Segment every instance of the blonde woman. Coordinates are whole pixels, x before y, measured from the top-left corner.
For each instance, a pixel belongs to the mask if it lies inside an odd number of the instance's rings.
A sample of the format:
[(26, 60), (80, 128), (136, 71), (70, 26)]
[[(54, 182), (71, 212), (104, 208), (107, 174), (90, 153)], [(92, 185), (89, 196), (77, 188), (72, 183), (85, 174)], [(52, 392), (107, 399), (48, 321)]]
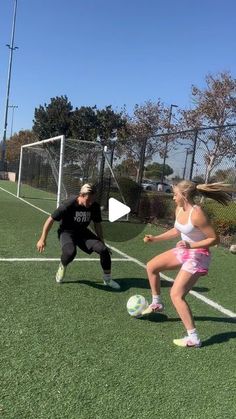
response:
[(162, 234), (156, 236), (146, 235), (144, 239), (145, 243), (155, 243), (164, 240), (174, 239), (180, 237), (181, 238), (174, 249), (169, 250), (155, 257), (147, 263), (147, 272), (152, 294), (152, 302), (142, 315), (146, 315), (155, 312), (161, 312), (165, 309), (161, 298), (160, 281), (160, 272), (167, 270), (171, 270), (180, 267), (179, 271), (170, 292), (172, 302), (186, 329), (187, 333), (185, 337), (181, 339), (174, 339), (174, 344), (183, 347), (201, 347), (201, 342), (193, 318), (190, 308), (185, 298), (188, 293), (196, 283), (199, 277), (207, 274), (211, 258), (209, 248), (218, 243), (218, 238), (216, 233), (208, 218), (201, 207), (195, 204), (194, 199), (198, 194), (213, 199), (226, 206), (231, 199), (228, 193), (233, 190), (231, 186), (222, 183), (208, 184), (196, 184), (190, 181), (182, 181), (174, 187), (174, 200), (176, 204), (176, 220), (173, 228)]

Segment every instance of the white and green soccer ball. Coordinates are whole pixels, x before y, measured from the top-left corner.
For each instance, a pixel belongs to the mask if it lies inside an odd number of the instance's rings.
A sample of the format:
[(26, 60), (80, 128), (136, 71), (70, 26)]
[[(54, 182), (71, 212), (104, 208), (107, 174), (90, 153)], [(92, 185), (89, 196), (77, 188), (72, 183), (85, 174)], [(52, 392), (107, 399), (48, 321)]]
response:
[(232, 254), (236, 254), (236, 244), (232, 244), (230, 247), (230, 251)]
[(130, 316), (135, 317), (137, 317), (141, 315), (142, 311), (148, 307), (148, 303), (146, 299), (141, 295), (132, 295), (127, 302), (127, 310)]

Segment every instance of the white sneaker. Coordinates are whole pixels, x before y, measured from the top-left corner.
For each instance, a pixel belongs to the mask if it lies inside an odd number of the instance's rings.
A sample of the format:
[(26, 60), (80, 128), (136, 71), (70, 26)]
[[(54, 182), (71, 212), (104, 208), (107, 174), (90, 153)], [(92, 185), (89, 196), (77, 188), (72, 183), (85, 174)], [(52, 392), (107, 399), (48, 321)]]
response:
[(65, 276), (66, 269), (67, 268), (63, 266), (61, 262), (59, 265), (59, 266), (58, 270), (56, 274), (56, 282), (58, 283), (62, 283)]
[(104, 284), (109, 287), (114, 289), (118, 290), (120, 289), (120, 285), (118, 283), (111, 279), (104, 279)]
[(189, 347), (200, 348), (201, 346), (201, 342), (199, 338), (198, 339), (194, 339), (188, 336), (183, 337), (185, 338), (179, 339), (174, 339), (173, 342), (176, 345), (182, 347)]
[(147, 308), (142, 311), (141, 316), (145, 316), (153, 313), (163, 312), (164, 310), (164, 304), (162, 303), (151, 303)]

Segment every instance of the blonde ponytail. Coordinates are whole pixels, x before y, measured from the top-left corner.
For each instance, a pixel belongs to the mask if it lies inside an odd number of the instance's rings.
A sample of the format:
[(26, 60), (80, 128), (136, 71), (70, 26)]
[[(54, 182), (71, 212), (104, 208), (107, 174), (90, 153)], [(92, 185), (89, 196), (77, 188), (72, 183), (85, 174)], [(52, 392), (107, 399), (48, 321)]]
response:
[(236, 192), (236, 188), (229, 184), (222, 182), (216, 182), (218, 183), (206, 184), (198, 184), (196, 187), (197, 190), (202, 196), (210, 198), (214, 200), (215, 200), (223, 205), (228, 205), (228, 204), (231, 200), (231, 195), (230, 197), (229, 193)]
[(231, 197), (228, 193), (236, 192), (236, 188), (229, 184), (223, 182), (219, 182), (210, 184), (197, 184), (191, 181), (184, 180), (176, 185), (180, 191), (187, 200), (192, 199), (197, 195), (202, 195), (203, 197), (210, 198), (217, 201), (223, 205), (227, 205), (231, 201)]

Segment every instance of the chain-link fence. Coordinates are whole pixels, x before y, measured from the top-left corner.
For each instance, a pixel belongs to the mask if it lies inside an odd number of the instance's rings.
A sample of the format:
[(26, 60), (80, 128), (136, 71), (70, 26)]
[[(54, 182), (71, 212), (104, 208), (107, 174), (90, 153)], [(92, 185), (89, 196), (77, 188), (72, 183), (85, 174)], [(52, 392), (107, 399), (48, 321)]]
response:
[(200, 128), (195, 130), (181, 131), (174, 133), (164, 134), (156, 136), (157, 140), (161, 140), (167, 144), (166, 163), (173, 168), (174, 172), (171, 178), (195, 180), (204, 183), (210, 183), (220, 181), (225, 181), (231, 183), (236, 184), (236, 125), (230, 125), (226, 126), (218, 126), (206, 128)]
[[(204, 127), (193, 130), (170, 132), (159, 134), (150, 138), (141, 138), (129, 143), (117, 141), (112, 141), (104, 149), (104, 154), (112, 169), (118, 182), (123, 185), (126, 193), (125, 199), (134, 212), (142, 218), (150, 219), (155, 218), (168, 218), (173, 211), (174, 206), (172, 200), (172, 185), (183, 179), (187, 179), (202, 183), (222, 182), (233, 184), (236, 188), (236, 124), (224, 126)], [(117, 184), (105, 164), (101, 176), (105, 179), (108, 190), (107, 198), (111, 191), (114, 195)], [(230, 220), (236, 220), (236, 195), (232, 194), (233, 202), (227, 209)], [(218, 212), (219, 218), (225, 219), (226, 209), (219, 205)], [(159, 172), (147, 172), (151, 164), (155, 170), (159, 165)], [(85, 164), (91, 167), (93, 163), (91, 159)], [(131, 183), (138, 183), (139, 189)]]
[[(144, 191), (148, 192), (148, 197), (153, 201), (147, 200), (147, 193), (144, 200), (149, 201), (147, 205), (149, 209), (145, 208), (144, 202), (142, 200), (142, 193), (140, 197), (139, 209), (144, 207), (144, 212), (148, 213), (153, 219), (156, 211), (158, 219), (158, 214), (163, 213), (168, 216), (171, 213), (170, 208), (172, 199), (170, 192), (171, 186), (177, 183), (183, 179), (196, 181), (198, 183), (204, 183), (223, 182), (232, 184), (236, 187), (236, 125), (225, 126), (203, 127), (193, 130), (189, 130), (159, 134), (145, 141), (145, 145), (141, 142), (137, 145), (137, 160), (130, 158), (128, 153), (124, 149), (123, 154), (119, 153), (113, 147), (112, 152), (112, 163), (116, 176), (128, 178), (139, 183)], [(214, 206), (217, 207), (217, 220), (222, 220), (222, 224), (226, 218), (233, 221), (236, 227), (236, 194), (232, 194), (232, 203), (227, 209), (215, 203)], [(147, 168), (154, 165), (159, 166), (159, 171), (152, 177)], [(211, 200), (209, 200), (209, 213), (211, 209)], [(172, 173), (168, 176), (168, 170)], [(154, 197), (157, 202), (153, 203)]]

